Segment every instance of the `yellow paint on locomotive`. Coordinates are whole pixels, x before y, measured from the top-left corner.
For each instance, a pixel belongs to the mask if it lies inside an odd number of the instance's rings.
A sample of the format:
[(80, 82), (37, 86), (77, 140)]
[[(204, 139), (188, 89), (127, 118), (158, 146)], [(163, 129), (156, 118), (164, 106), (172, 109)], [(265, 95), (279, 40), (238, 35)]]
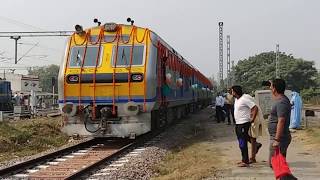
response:
[[(65, 96), (93, 96), (95, 93), (95, 96), (122, 96), (129, 96), (129, 88), (130, 90), (130, 96), (144, 96), (144, 85), (145, 77), (142, 82), (130, 82), (130, 89), (128, 82), (122, 83), (115, 83), (115, 93), (113, 87), (113, 83), (95, 83), (95, 92), (93, 92), (94, 88), (93, 89), (94, 83), (69, 84), (65, 82), (64, 89), (65, 87)], [(112, 59), (112, 55), (113, 47), (117, 45), (117, 39), (113, 43), (106, 43), (102, 42), (101, 46), (103, 50), (102, 61), (96, 69), (96, 74), (103, 73), (113, 73), (115, 70), (115, 73), (129, 73), (129, 67), (118, 67), (114, 68), (111, 63)], [(136, 27), (136, 33), (134, 33), (135, 39), (131, 33), (133, 26), (120, 25), (122, 29), (122, 35), (130, 36), (130, 41), (125, 45), (131, 46), (134, 39), (134, 45), (145, 45), (148, 40), (149, 49), (151, 43), (150, 38), (150, 32), (144, 28), (140, 28)], [(96, 67), (87, 67), (83, 68), (81, 73), (80, 68), (67, 66), (65, 77), (69, 74), (93, 74)], [(81, 35), (76, 34), (71, 38), (73, 38), (70, 45), (70, 49), (78, 44), (83, 44), (84, 47), (86, 43), (86, 35)], [(131, 66), (131, 73), (144, 73), (144, 64), (140, 66)], [(99, 36), (100, 31), (100, 27), (90, 28), (92, 36)], [(118, 32), (106, 32), (105, 30), (104, 35), (116, 35)], [(148, 54), (146, 54), (146, 46), (144, 52), (144, 56), (143, 64), (148, 57)], [(124, 43), (119, 40), (119, 45), (124, 45)], [(93, 46), (89, 41), (88, 46)], [(65, 64), (68, 58), (65, 57)], [(142, 41), (142, 43), (136, 42), (138, 41)], [(95, 46), (99, 46), (99, 44), (95, 44)], [(85, 31), (88, 33), (89, 29)]]

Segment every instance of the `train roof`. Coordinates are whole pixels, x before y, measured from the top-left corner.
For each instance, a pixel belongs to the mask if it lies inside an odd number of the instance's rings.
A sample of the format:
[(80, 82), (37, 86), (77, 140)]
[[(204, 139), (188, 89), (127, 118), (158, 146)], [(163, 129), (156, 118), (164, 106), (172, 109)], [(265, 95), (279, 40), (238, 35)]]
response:
[[(185, 62), (187, 64), (191, 67), (195, 69), (198, 69), (196, 68), (180, 54), (172, 47), (163, 39), (158, 34), (153, 31), (154, 30), (149, 29), (153, 36), (150, 37), (154, 39), (152, 40), (160, 40), (162, 44), (166, 47), (172, 52)], [(116, 24), (119, 25), (122, 27), (129, 28), (133, 27), (131, 26), (133, 25), (121, 24)], [(92, 27), (91, 29), (97, 29), (101, 28), (98, 26), (94, 26), (96, 27)], [(135, 26), (136, 28), (143, 29), (147, 29), (147, 28), (136, 26)]]
[[(207, 78), (209, 80), (208, 78), (201, 73), (201, 71), (200, 71), (188, 61), (172, 47), (159, 35), (150, 29), (151, 34), (150, 38), (152, 38), (152, 40), (158, 40), (167, 48), (173, 53), (177, 56), (184, 62), (189, 66), (198, 72), (203, 76)], [(120, 25), (121, 27), (130, 28), (134, 25), (123, 24), (119, 24), (115, 23), (114, 24), (119, 25)], [(101, 28), (99, 26), (95, 26), (88, 29), (97, 29)], [(136, 28), (143, 29), (148, 29), (144, 27), (135, 26)], [(104, 23), (107, 24), (112, 24), (114, 23)], [(211, 85), (213, 84), (210, 81)]]

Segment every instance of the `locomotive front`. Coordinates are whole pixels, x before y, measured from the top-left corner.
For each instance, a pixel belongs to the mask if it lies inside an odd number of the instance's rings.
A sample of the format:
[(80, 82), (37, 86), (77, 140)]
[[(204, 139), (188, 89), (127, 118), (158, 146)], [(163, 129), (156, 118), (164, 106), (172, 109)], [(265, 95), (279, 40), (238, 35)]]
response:
[(133, 137), (151, 131), (151, 111), (154, 106), (154, 101), (156, 94), (156, 63), (153, 62), (156, 57), (156, 51), (152, 44), (150, 30), (133, 26), (114, 24), (116, 23), (106, 23), (105, 25), (91, 28), (87, 30), (83, 30), (81, 26), (76, 25), (76, 31), (70, 38), (66, 49), (65, 56), (60, 67), (59, 78), (59, 104), (64, 116), (64, 124), (63, 131), (70, 135), (74, 134), (85, 135), (121, 137)]

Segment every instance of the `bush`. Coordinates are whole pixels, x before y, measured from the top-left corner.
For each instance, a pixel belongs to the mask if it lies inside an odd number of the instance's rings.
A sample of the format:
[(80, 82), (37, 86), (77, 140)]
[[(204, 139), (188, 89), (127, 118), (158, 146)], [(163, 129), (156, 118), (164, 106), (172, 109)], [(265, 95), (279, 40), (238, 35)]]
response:
[(302, 98), (305, 103), (315, 104), (319, 105), (320, 103), (320, 89), (312, 88), (308, 88), (310, 89), (303, 89), (300, 94)]
[(32, 136), (33, 135), (29, 132), (25, 131), (21, 131), (15, 134), (12, 134), (9, 138), (11, 142), (12, 142), (16, 145), (23, 145), (27, 143), (28, 143)]

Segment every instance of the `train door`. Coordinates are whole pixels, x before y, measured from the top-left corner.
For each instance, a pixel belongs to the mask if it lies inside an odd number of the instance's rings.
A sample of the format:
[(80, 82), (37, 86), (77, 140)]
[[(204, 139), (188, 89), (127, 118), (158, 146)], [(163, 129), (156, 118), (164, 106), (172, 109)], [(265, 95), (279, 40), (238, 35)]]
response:
[(168, 107), (168, 103), (167, 96), (168, 96), (170, 92), (170, 88), (166, 80), (166, 69), (167, 57), (162, 57), (160, 60), (160, 71), (161, 85), (160, 83), (161, 89), (161, 97), (159, 111), (159, 116), (158, 127), (161, 128), (165, 127), (167, 125)]
[(170, 92), (170, 88), (168, 84), (167, 85), (166, 74), (166, 69), (167, 57), (163, 57), (163, 59), (162, 57), (160, 63), (161, 85), (160, 83), (161, 89), (161, 106), (167, 106), (167, 96), (168, 96)]
[[(167, 98), (169, 91), (170, 93), (170, 89), (166, 81), (166, 73), (167, 73), (166, 69), (167, 57), (158, 54), (157, 63), (157, 80), (158, 78), (157, 88), (158, 94), (157, 92), (158, 105), (159, 103), (158, 109), (152, 111), (152, 120), (151, 125), (153, 130), (164, 128), (167, 124), (168, 101)], [(158, 53), (160, 52), (158, 48)]]

